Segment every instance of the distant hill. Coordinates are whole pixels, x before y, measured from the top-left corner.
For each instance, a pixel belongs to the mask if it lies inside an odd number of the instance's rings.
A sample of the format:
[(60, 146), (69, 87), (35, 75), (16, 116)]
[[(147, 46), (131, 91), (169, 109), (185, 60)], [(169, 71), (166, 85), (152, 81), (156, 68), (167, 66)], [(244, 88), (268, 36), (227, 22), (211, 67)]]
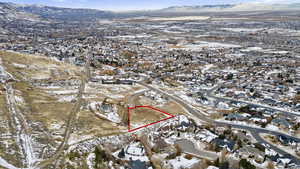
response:
[(116, 17), (117, 14), (116, 14), (112, 12), (93, 9), (81, 9), (65, 8), (55, 7), (36, 5), (22, 5), (11, 3), (4, 3), (0, 2), (0, 21), (6, 21), (23, 19), (24, 20), (35, 20), (39, 19), (44, 20), (49, 20), (72, 21), (87, 21), (94, 20), (102, 18), (112, 18)]
[(300, 3), (288, 4), (275, 4), (255, 3), (240, 3), (242, 4), (238, 4), (232, 5), (233, 4), (217, 5), (213, 5), (193, 6), (176, 6), (165, 8), (157, 11), (162, 12), (174, 12), (187, 13), (206, 12), (221, 12), (240, 11), (262, 11), (266, 10), (271, 11), (278, 11), (283, 10), (281, 11), (289, 10), (287, 11), (294, 10), (300, 10)]
[(274, 4), (252, 3), (244, 3), (232, 5), (231, 4), (219, 5), (188, 6), (176, 6), (158, 10), (144, 11), (128, 12), (124, 12), (120, 13), (93, 9), (79, 9), (67, 8), (55, 7), (36, 5), (22, 5), (11, 3), (4, 3), (0, 2), (0, 23), (5, 23), (15, 21), (20, 21), (20, 20), (32, 22), (65, 21), (75, 21), (79, 22), (84, 21), (93, 21), (99, 19), (125, 18), (128, 17), (153, 16), (160, 16), (169, 14), (173, 15), (175, 13), (181, 15), (187, 13), (214, 12), (254, 11), (274, 11), (278, 10), (295, 11), (300, 11), (300, 3), (294, 4)]
[(0, 22), (3, 23), (7, 22), (23, 20), (30, 21), (40, 21), (40, 18), (36, 15), (29, 13), (18, 10), (16, 6), (14, 4), (10, 3), (4, 3), (0, 2)]
[(104, 11), (93, 9), (78, 9), (68, 8), (52, 7), (48, 6), (28, 5), (22, 5), (24, 6), (19, 6), (16, 8), (20, 11), (34, 14), (46, 19), (63, 20), (70, 20), (77, 21), (88, 20), (92, 20), (102, 18), (112, 18), (116, 15), (112, 12)]

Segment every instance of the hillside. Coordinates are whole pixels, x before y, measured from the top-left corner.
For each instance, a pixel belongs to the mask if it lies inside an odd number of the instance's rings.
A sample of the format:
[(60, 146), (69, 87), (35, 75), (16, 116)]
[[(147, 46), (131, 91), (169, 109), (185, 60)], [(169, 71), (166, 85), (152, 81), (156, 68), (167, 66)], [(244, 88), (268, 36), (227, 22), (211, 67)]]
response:
[(116, 16), (116, 14), (112, 12), (105, 11), (92, 9), (81, 9), (65, 8), (55, 7), (36, 5), (22, 5), (11, 3), (1, 3), (0, 1), (0, 21), (28, 20), (31, 21), (49, 20), (66, 21), (81, 21), (94, 20), (104, 18), (112, 18)]
[(189, 13), (202, 12), (225, 12), (244, 11), (262, 11), (266, 10), (271, 11), (283, 11), (288, 10), (286, 11), (296, 10), (300, 10), (300, 3), (290, 4), (275, 4), (255, 3), (240, 3), (242, 4), (237, 4), (233, 5), (229, 4), (223, 5), (214, 5), (194, 6), (174, 6), (159, 10), (161, 12), (185, 12)]
[(88, 21), (94, 21), (100, 19), (106, 19), (121, 18), (143, 16), (150, 16), (154, 14), (163, 15), (167, 13), (176, 13), (180, 14), (189, 13), (214, 12), (223, 12), (256, 11), (295, 11), (300, 10), (300, 3), (294, 4), (275, 4), (253, 3), (244, 3), (232, 5), (233, 4), (217, 5), (189, 6), (175, 6), (162, 9), (158, 10), (148, 11), (122, 12), (122, 13), (107, 11), (92, 9), (84, 9), (66, 8), (46, 6), (36, 5), (22, 5), (11, 3), (0, 3), (0, 22), (4, 22), (4, 23), (12, 21), (20, 20), (36, 22), (47, 21), (73, 21), (77, 22)]
[(98, 10), (92, 9), (76, 9), (68, 8), (52, 7), (48, 6), (28, 5), (22, 5), (24, 6), (19, 6), (16, 8), (20, 11), (34, 14), (39, 16), (45, 19), (65, 20), (92, 20), (102, 18), (111, 18), (115, 15), (111, 12)]
[(38, 21), (41, 19), (38, 16), (33, 14), (22, 11), (19, 10), (14, 4), (8, 3), (1, 3), (0, 1), (0, 22), (7, 22), (19, 20), (34, 21)]

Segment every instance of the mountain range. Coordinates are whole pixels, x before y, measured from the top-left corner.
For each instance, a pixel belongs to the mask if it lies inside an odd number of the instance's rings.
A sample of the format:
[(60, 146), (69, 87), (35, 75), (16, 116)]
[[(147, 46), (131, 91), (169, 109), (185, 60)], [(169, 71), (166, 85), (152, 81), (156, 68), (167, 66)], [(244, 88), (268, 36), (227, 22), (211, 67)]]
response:
[(253, 3), (230, 4), (220, 5), (214, 5), (192, 6), (175, 6), (162, 9), (158, 10), (145, 11), (125, 12), (120, 13), (116, 12), (93, 9), (81, 9), (67, 8), (55, 7), (36, 5), (21, 5), (12, 3), (8, 3), (0, 2), (0, 22), (8, 22), (17, 20), (38, 21), (48, 21), (52, 20), (65, 21), (90, 21), (104, 18), (107, 19), (124, 17), (137, 16), (145, 16), (155, 14), (174, 13), (178, 13), (182, 14), (187, 13), (215, 12), (224, 12), (247, 11), (293, 11), (300, 10), (300, 3), (288, 4), (275, 4)]
[(16, 5), (9, 3), (1, 3), (0, 1), (0, 21), (5, 21), (7, 22), (19, 20), (29, 20), (27, 21), (39, 20), (39, 18), (36, 14), (35, 16), (34, 14), (19, 10)]
[(300, 3), (286, 4), (275, 4), (255, 3), (239, 3), (241, 4), (237, 4), (231, 5), (233, 4), (221, 5), (213, 5), (193, 6), (176, 6), (170, 7), (163, 9), (159, 10), (162, 12), (194, 12), (192, 13), (199, 12), (225, 12), (244, 11), (281, 11), (300, 10)]
[(36, 5), (22, 5), (11, 3), (6, 3), (0, 2), (0, 21), (7, 20), (5, 21), (22, 20), (34, 21), (37, 20), (48, 20), (69, 21), (73, 21), (94, 20), (104, 18), (108, 19), (116, 16), (116, 14), (112, 12), (108, 11), (104, 11), (95, 9), (80, 9), (66, 8), (46, 6)]

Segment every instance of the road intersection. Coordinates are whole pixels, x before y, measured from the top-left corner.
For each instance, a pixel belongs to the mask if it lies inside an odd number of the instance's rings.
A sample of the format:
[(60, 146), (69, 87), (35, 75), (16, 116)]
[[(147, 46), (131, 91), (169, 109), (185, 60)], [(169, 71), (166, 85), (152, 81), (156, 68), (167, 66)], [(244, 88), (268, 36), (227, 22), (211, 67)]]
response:
[[(213, 124), (217, 126), (228, 126), (228, 127), (240, 129), (249, 131), (251, 133), (258, 143), (265, 145), (266, 145), (271, 148), (278, 153), (282, 155), (283, 158), (288, 158), (292, 160), (295, 164), (300, 165), (300, 161), (299, 158), (298, 158), (271, 144), (270, 144), (259, 135), (262, 134), (270, 134), (275, 136), (279, 136), (280, 135), (285, 136), (289, 138), (293, 138), (295, 141), (300, 142), (300, 139), (296, 137), (291, 136), (278, 132), (261, 128), (259, 128), (243, 125), (229, 123), (221, 122), (213, 120), (208, 117), (203, 113), (200, 111), (195, 109), (188, 104), (183, 101), (179, 98), (175, 96), (169, 94), (159, 89), (153, 87), (145, 83), (141, 82), (135, 82), (149, 89), (159, 93), (170, 99), (174, 101), (180, 105), (184, 108), (191, 114), (195, 117), (199, 119), (208, 123)], [(206, 95), (215, 99), (219, 99), (220, 101), (225, 100), (232, 100), (230, 99), (219, 98), (217, 97), (212, 95), (212, 91), (216, 89), (217, 88), (213, 88), (213, 89), (208, 91)], [(295, 115), (296, 114), (285, 111), (278, 110), (274, 108), (273, 107), (274, 110), (283, 112), (283, 113), (287, 114), (291, 114)], [(252, 104), (258, 107), (262, 107), (265, 108), (265, 106), (261, 106), (256, 104)], [(233, 100), (235, 101), (243, 103), (242, 101)]]

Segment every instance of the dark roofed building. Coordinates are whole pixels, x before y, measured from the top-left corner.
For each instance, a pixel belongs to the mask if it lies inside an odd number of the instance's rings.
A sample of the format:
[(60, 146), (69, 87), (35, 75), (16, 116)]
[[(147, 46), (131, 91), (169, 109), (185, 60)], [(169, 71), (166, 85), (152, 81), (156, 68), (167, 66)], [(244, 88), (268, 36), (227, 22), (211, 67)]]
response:
[(152, 167), (148, 164), (146, 164), (148, 163), (143, 161), (137, 160), (130, 160), (128, 164), (129, 164), (129, 169), (149, 169), (147, 168)]
[(221, 139), (217, 138), (213, 140), (212, 143), (212, 144), (221, 149), (221, 148), (225, 148), (229, 151), (232, 152), (234, 148), (235, 142), (231, 140)]

